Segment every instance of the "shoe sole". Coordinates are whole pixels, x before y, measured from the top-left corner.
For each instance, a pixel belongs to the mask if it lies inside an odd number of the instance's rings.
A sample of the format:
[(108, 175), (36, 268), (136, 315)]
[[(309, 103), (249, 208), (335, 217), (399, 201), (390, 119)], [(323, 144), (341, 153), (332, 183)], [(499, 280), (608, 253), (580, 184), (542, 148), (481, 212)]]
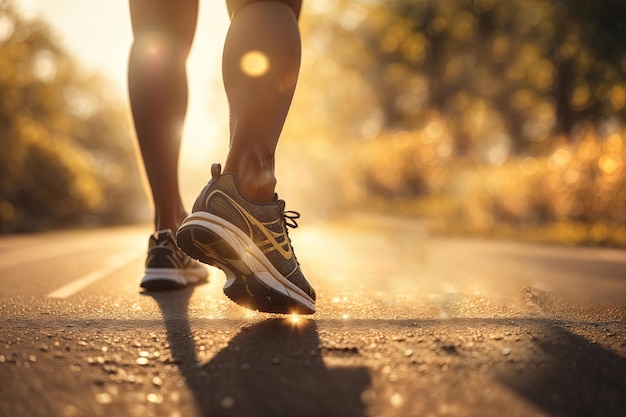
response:
[(236, 303), (246, 308), (271, 313), (296, 314), (313, 314), (315, 310), (315, 301), (303, 291), (280, 274), (248, 236), (232, 224), (207, 212), (196, 212), (185, 220), (177, 233), (177, 241), (180, 248), (188, 255), (204, 263), (218, 267), (225, 272), (227, 279), (223, 289), (226, 296)]
[(181, 272), (181, 270), (177, 268), (146, 268), (145, 273), (141, 280), (140, 286), (149, 291), (160, 291), (180, 289), (189, 285), (194, 285), (208, 280), (208, 271), (206, 274), (202, 273), (194, 274), (189, 271), (186, 273)]

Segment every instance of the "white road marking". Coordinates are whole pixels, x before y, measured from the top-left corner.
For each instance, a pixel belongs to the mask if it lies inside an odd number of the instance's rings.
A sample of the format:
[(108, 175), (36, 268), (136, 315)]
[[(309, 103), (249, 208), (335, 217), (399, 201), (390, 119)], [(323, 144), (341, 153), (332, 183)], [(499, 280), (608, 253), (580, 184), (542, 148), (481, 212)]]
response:
[(139, 257), (140, 255), (136, 249), (135, 249), (112, 256), (105, 261), (103, 268), (100, 269), (87, 274), (80, 278), (48, 294), (47, 297), (51, 298), (64, 299), (73, 295), (90, 285), (109, 275), (116, 270), (128, 264)]
[(32, 247), (30, 246), (6, 253), (2, 253), (0, 259), (0, 269), (10, 268), (13, 267), (28, 263), (37, 263), (66, 255), (75, 251), (75, 247), (64, 245), (51, 245), (43, 250), (33, 250), (33, 246), (39, 242), (34, 242)]

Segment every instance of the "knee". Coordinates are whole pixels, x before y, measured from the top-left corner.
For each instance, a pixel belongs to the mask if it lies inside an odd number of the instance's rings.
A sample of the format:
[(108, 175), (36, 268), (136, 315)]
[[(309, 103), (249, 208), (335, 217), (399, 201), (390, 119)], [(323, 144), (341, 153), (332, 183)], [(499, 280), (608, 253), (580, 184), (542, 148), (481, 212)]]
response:
[(285, 4), (291, 8), (296, 16), (299, 17), (302, 1), (300, 0), (227, 0), (226, 2), (230, 18), (232, 19), (237, 12), (242, 8), (252, 3), (268, 1), (273, 1)]
[(155, 30), (147, 30), (135, 34), (132, 46), (132, 53), (146, 61), (153, 62), (160, 62), (164, 64), (178, 62), (184, 62), (188, 55), (190, 49), (185, 42), (182, 42), (175, 37), (161, 31)]

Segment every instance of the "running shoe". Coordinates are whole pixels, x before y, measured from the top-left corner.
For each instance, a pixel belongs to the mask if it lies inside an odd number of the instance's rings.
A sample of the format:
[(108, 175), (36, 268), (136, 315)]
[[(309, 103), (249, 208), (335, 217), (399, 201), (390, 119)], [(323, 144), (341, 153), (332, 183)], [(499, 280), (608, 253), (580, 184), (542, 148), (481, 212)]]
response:
[(294, 314), (311, 314), (315, 312), (315, 291), (302, 273), (286, 229), (295, 228), (299, 213), (285, 210), (285, 202), (275, 197), (274, 202), (258, 204), (249, 201), (239, 191), (236, 178), (230, 173), (221, 174), (221, 165), (215, 164), (211, 167), (212, 179), (204, 188), (194, 204), (192, 214), (184, 220), (177, 233), (177, 240), (181, 249), (190, 256), (204, 263), (218, 267), (225, 272), (227, 280), (224, 286), (224, 292), (229, 298), (243, 307), (264, 312)]
[(208, 280), (208, 270), (202, 265), (188, 256), (180, 250), (175, 241), (174, 235), (170, 229), (167, 229), (158, 231), (151, 236), (149, 240), (148, 251), (145, 273), (141, 281), (141, 287), (151, 291), (176, 289)]

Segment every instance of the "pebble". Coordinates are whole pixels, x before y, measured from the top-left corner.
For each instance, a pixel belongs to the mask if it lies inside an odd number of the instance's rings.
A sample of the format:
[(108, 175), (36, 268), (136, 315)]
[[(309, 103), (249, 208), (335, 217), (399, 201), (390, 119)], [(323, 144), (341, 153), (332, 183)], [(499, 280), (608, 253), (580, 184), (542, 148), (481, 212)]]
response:
[(150, 402), (156, 404), (161, 404), (159, 403), (163, 402), (163, 396), (157, 393), (149, 393), (148, 395), (147, 393), (146, 399)]
[(375, 391), (370, 389), (366, 389), (361, 393), (360, 398), (363, 403), (367, 405), (371, 405), (375, 403), (377, 395), (376, 395)]
[(75, 417), (79, 415), (79, 409), (72, 405), (66, 405), (63, 407), (62, 414), (65, 417)]
[(163, 382), (162, 378), (156, 376), (152, 378), (152, 381), (153, 385), (158, 386), (162, 386)]
[(107, 373), (112, 374), (117, 374), (118, 372), (118, 368), (112, 365), (105, 365), (101, 368)]
[(397, 408), (401, 406), (404, 402), (404, 400), (402, 396), (398, 393), (395, 393), (391, 396), (390, 401), (390, 402), (392, 406)]
[(174, 403), (178, 403), (180, 401), (181, 395), (179, 391), (174, 391), (170, 393), (169, 394), (169, 401)]
[(406, 349), (404, 352), (404, 356), (407, 357), (408, 357), (412, 356), (414, 352), (413, 351), (412, 349)]
[(224, 409), (230, 409), (235, 405), (235, 401), (232, 397), (228, 396), (225, 396), (220, 402), (220, 406)]
[(102, 392), (97, 394), (96, 394), (95, 398), (97, 403), (102, 404), (108, 404), (112, 403), (113, 399), (112, 395), (110, 393), (106, 392)]
[(136, 359), (136, 363), (139, 365), (147, 365), (149, 362), (148, 358), (144, 357), (140, 357)]
[(506, 356), (509, 355), (511, 353), (511, 349), (507, 347), (505, 348), (503, 348), (501, 352), (503, 356), (504, 355)]
[(440, 348), (445, 352), (451, 354), (456, 354), (458, 353), (455, 345), (444, 345)]

